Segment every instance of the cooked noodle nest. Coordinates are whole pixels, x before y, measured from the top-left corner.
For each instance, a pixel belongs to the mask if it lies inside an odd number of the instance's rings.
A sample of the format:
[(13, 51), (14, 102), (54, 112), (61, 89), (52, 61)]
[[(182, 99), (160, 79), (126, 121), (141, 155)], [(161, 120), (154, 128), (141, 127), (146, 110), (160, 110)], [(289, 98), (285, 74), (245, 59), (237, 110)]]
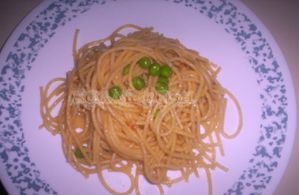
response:
[[(163, 195), (163, 187), (185, 180), (186, 182), (191, 175), (199, 176), (200, 168), (206, 173), (209, 193), (212, 194), (212, 183), (211, 170), (217, 168), (227, 171), (226, 167), (217, 161), (218, 152), (224, 156), (224, 149), (222, 139), (233, 139), (239, 134), (242, 127), (242, 115), (239, 103), (233, 95), (218, 82), (217, 78), (220, 68), (194, 51), (186, 48), (178, 40), (165, 37), (149, 28), (142, 28), (135, 25), (128, 24), (120, 27), (106, 38), (87, 43), (77, 50), (78, 31), (76, 31), (73, 47), (74, 68), (68, 72), (66, 78), (56, 78), (50, 81), (45, 87), (41, 87), (41, 114), (43, 121), (42, 126), (53, 134), (61, 134), (63, 150), (68, 162), (84, 175), (97, 174), (101, 182), (110, 193), (117, 194), (129, 194), (133, 192), (140, 194), (138, 183), (139, 177), (143, 176), (148, 182), (157, 186)], [(139, 62), (144, 57), (149, 58), (150, 62), (170, 66), (172, 73), (167, 80), (167, 92), (159, 93), (156, 86), (160, 76), (151, 76), (148, 69), (140, 67)], [(110, 187), (103, 177), (103, 170), (123, 173), (127, 175), (131, 182), (131, 186), (124, 193)], [(224, 126), (226, 106), (228, 99), (232, 101), (238, 110), (238, 124), (232, 134), (226, 133)], [(133, 80), (137, 76), (143, 80), (143, 88), (137, 90)], [(109, 91), (113, 86), (117, 86), (118, 94), (117, 99), (111, 98)], [(181, 175), (175, 178), (168, 177), (171, 171), (178, 171)], [(121, 33), (129, 29), (130, 33)]]

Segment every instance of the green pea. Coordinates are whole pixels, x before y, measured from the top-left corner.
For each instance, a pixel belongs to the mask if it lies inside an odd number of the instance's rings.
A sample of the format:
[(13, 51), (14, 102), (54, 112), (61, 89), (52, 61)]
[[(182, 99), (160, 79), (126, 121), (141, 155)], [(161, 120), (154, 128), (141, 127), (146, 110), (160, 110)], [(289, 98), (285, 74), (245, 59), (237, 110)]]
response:
[(122, 93), (122, 91), (120, 87), (118, 86), (114, 86), (110, 88), (108, 92), (110, 97), (114, 99), (119, 99)]
[(155, 119), (159, 113), (160, 111), (159, 107), (155, 112), (154, 115), (153, 119), (154, 118)]
[(123, 69), (122, 73), (123, 75), (127, 75), (129, 72), (130, 68), (130, 64), (127, 64)]
[(84, 156), (80, 149), (78, 148), (76, 148), (74, 152), (74, 153), (76, 157), (76, 158), (81, 159), (85, 158), (84, 157)]
[(149, 70), (149, 75), (154, 76), (158, 76), (160, 73), (160, 64), (156, 63), (154, 63), (150, 65)]
[(150, 64), (151, 66), (151, 61), (149, 57), (143, 57), (137, 62), (141, 68), (145, 69), (149, 68)]
[(165, 65), (161, 67), (160, 71), (160, 75), (165, 77), (169, 77), (172, 73), (172, 70), (170, 66), (166, 65)]
[(132, 81), (133, 85), (136, 90), (140, 90), (144, 88), (145, 86), (145, 81), (144, 80), (141, 76), (137, 76), (133, 78)]
[(158, 81), (155, 85), (155, 87), (156, 91), (162, 94), (164, 94), (168, 91), (168, 87), (167, 83), (159, 82)]
[(158, 82), (159, 82), (163, 83), (168, 84), (169, 82), (168, 78), (163, 76), (159, 76), (157, 83)]

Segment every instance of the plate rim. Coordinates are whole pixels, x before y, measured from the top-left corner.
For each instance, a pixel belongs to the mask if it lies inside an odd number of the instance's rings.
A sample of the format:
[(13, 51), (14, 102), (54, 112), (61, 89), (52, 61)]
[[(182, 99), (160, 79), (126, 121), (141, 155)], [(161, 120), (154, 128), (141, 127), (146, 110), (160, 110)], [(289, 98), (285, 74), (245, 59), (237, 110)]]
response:
[[(291, 154), (294, 148), (294, 141), (295, 139), (297, 119), (296, 120), (297, 115), (295, 94), (294, 81), (291, 76), (288, 64), (277, 42), (272, 35), (271, 32), (264, 24), (254, 13), (253, 11), (242, 2), (238, 1), (237, 2), (233, 1), (233, 5), (237, 5), (238, 9), (241, 7), (243, 11), (246, 10), (245, 14), (246, 13), (254, 24), (258, 24), (258, 29), (263, 32), (264, 36), (270, 44), (271, 48), (274, 49), (275, 56), (279, 56), (278, 58), (282, 63), (278, 64), (282, 72), (283, 70), (283, 77), (286, 81), (288, 92), (288, 103), (291, 100), (293, 107), (289, 107), (289, 115), (288, 123), (289, 127), (287, 127), (288, 133), (288, 139), (287, 144), (283, 144), (284, 153), (284, 159), (287, 158), (287, 162), (283, 163), (282, 172), (280, 175), (278, 180), (274, 186), (277, 187), (286, 171), (287, 166), (290, 161)], [(18, 36), (24, 29), (29, 23), (36, 19), (35, 17), (44, 9), (49, 5), (50, 5), (51, 1), (43, 1), (38, 5), (31, 10), (16, 26), (6, 40), (0, 50), (0, 61), (5, 61), (4, 59), (8, 54), (9, 50), (12, 46), (14, 41), (18, 38)], [(9, 185), (9, 181), (6, 181), (7, 177), (6, 172), (1, 172), (0, 176), (3, 183), (5, 187)], [(290, 131), (293, 134), (290, 137)], [(229, 3), (233, 0), (228, 0)], [(2, 161), (0, 162), (1, 166), (2, 166)], [(291, 112), (295, 114), (290, 114)], [(8, 191), (10, 189), (6, 188)]]

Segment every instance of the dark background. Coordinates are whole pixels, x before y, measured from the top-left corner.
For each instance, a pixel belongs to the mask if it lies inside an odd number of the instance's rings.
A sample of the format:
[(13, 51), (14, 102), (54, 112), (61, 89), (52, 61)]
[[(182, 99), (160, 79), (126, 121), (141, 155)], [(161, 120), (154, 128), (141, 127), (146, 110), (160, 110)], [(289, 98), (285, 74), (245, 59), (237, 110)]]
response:
[(1, 182), (0, 183), (0, 191), (1, 195), (7, 195), (8, 194), (3, 186)]

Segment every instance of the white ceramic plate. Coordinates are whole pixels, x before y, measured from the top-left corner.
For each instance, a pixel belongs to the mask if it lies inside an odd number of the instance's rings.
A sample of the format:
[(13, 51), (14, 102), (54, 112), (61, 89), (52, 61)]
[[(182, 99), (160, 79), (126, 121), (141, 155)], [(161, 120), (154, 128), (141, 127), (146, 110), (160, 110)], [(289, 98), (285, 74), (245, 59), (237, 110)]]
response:
[[(195, 1), (177, 0), (134, 1), (108, 0), (51, 0), (45, 1), (29, 14), (16, 29), (7, 42), (1, 53), (0, 60), (1, 67), (0, 76), (0, 167), (1, 179), (10, 194), (108, 194), (95, 176), (85, 178), (70, 166), (63, 155), (59, 136), (54, 137), (44, 129), (40, 130), (41, 118), (39, 114), (39, 87), (44, 85), (52, 78), (62, 76), (72, 67), (71, 46), (75, 29), (80, 28), (79, 45), (108, 35), (117, 27), (123, 24), (131, 23), (143, 26), (153, 26), (155, 30), (167, 36), (179, 39), (184, 45), (195, 50), (221, 67), (220, 82), (235, 95), (241, 104), (244, 117), (244, 126), (241, 133), (236, 139), (224, 142), (226, 156), (218, 159), (230, 169), (228, 174), (216, 169), (212, 173), (214, 194), (271, 194), (275, 189), (287, 165), (293, 143), (296, 116), (294, 93), (291, 78), (285, 61), (277, 45), (269, 33), (254, 15), (240, 2), (231, 0), (199, 0)], [(184, 182), (165, 189), (166, 194), (207, 194), (206, 178), (204, 174), (198, 179), (193, 177), (188, 183)], [(106, 178), (117, 188), (125, 188), (126, 180), (117, 175)], [(157, 189), (143, 180), (140, 187), (143, 194), (158, 194)], [(229, 107), (226, 124), (228, 129), (235, 124), (235, 111)]]

